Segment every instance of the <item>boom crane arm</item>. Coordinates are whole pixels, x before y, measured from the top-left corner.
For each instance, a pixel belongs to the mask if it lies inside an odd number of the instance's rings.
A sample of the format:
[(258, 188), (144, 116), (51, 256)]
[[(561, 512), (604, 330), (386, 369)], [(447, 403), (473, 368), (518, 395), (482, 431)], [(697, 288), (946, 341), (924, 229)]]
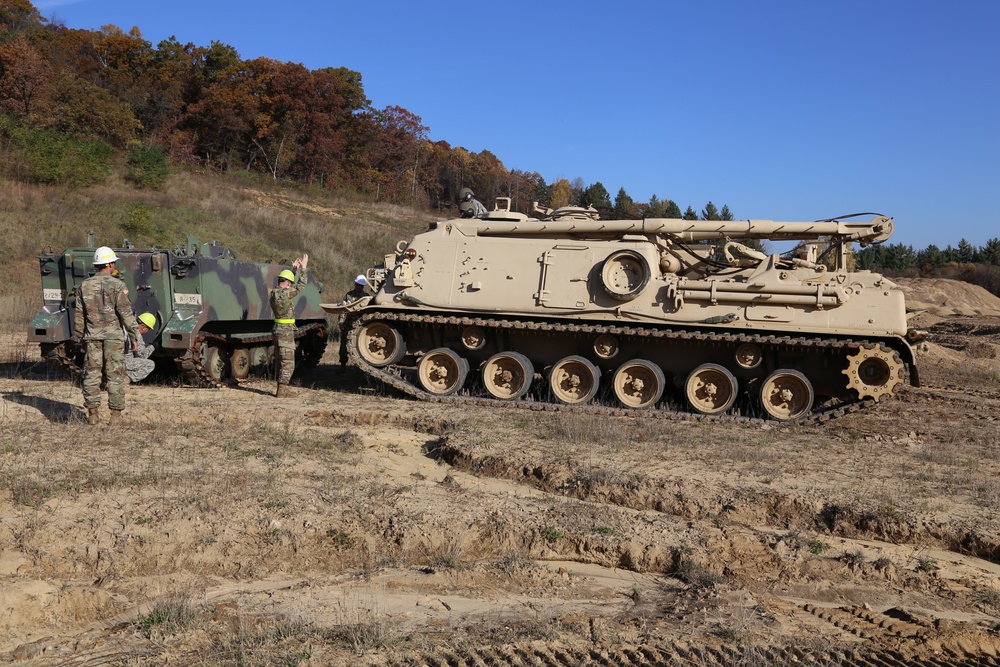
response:
[(885, 216), (877, 216), (868, 221), (848, 222), (835, 220), (810, 222), (779, 222), (768, 220), (713, 221), (654, 218), (639, 220), (572, 220), (500, 222), (479, 220), (460, 223), (463, 232), (486, 236), (548, 234), (605, 233), (665, 235), (682, 242), (744, 238), (776, 240), (808, 241), (823, 238), (843, 242), (880, 243), (888, 239), (894, 231), (893, 219)]

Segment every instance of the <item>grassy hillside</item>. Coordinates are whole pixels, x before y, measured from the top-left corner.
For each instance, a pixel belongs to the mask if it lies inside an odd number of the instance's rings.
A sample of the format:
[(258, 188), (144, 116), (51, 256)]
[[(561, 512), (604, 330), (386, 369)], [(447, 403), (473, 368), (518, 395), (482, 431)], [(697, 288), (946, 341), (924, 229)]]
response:
[(255, 261), (286, 261), (308, 251), (311, 267), (330, 295), (338, 299), (350, 286), (353, 276), (377, 262), (401, 240), (421, 231), (434, 216), (392, 205), (334, 198), (320, 190), (287, 187), (268, 179), (242, 175), (224, 175), (183, 172), (172, 175), (160, 191), (138, 190), (123, 181), (112, 178), (107, 185), (76, 189), (0, 181), (0, 247), (11, 277), (0, 286), (0, 328), (22, 331), (41, 304), (36, 255), (43, 250), (86, 245), (89, 231), (94, 230), (97, 245), (120, 246), (126, 238), (138, 247), (154, 246), (172, 248), (183, 244), (189, 232), (201, 242), (217, 241), (234, 249), (238, 258)]

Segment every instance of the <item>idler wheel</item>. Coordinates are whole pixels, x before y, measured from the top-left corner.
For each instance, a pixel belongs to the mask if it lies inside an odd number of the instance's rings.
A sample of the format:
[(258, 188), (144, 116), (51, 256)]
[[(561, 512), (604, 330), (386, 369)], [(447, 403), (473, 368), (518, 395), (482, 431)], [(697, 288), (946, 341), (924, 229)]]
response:
[(760, 397), (763, 408), (768, 415), (777, 420), (792, 420), (804, 416), (811, 410), (814, 400), (814, 390), (809, 380), (799, 371), (788, 369), (780, 369), (771, 373), (762, 384)]
[(903, 364), (895, 351), (889, 350), (879, 344), (869, 347), (861, 346), (857, 353), (847, 357), (848, 367), (842, 372), (848, 377), (848, 387), (856, 392), (861, 399), (872, 397), (877, 403), (882, 397), (892, 396), (903, 383)]
[(406, 350), (405, 342), (399, 331), (384, 322), (376, 321), (364, 324), (358, 333), (357, 342), (358, 353), (364, 361), (376, 367), (384, 367), (398, 362), (405, 356)]
[(528, 358), (518, 352), (501, 352), (490, 357), (484, 365), (482, 371), (482, 378), (486, 390), (492, 397), (500, 399), (518, 399), (527, 393), (533, 380), (534, 374), (534, 367)]
[(685, 395), (692, 408), (699, 413), (712, 415), (724, 413), (731, 408), (735, 401), (737, 394), (737, 381), (731, 372), (720, 364), (706, 363), (694, 369), (689, 375), (685, 383)]
[(614, 394), (623, 405), (630, 408), (644, 408), (656, 404), (662, 396), (665, 386), (665, 377), (660, 367), (649, 361), (641, 359), (636, 359), (624, 363), (615, 372), (613, 378), (613, 386)]
[(552, 393), (557, 400), (566, 404), (581, 404), (590, 401), (597, 393), (600, 380), (600, 372), (594, 364), (585, 358), (576, 355), (572, 355), (559, 361), (550, 369), (549, 382)]
[(439, 396), (446, 396), (454, 394), (461, 389), (465, 382), (469, 369), (469, 363), (450, 348), (437, 348), (425, 354), (418, 363), (417, 372), (421, 386), (429, 393)]

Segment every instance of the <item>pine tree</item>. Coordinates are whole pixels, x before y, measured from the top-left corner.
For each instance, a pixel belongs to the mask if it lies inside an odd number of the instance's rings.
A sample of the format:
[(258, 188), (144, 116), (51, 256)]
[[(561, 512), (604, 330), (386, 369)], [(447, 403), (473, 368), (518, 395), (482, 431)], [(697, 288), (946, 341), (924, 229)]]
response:
[(987, 241), (986, 246), (983, 246), (979, 253), (980, 257), (980, 261), (993, 265), (1000, 265), (1000, 238), (992, 238)]
[(633, 217), (633, 200), (627, 194), (623, 186), (619, 191), (615, 199), (614, 206), (614, 211), (616, 216), (622, 219), (628, 219)]
[(645, 217), (650, 218), (658, 218), (665, 217), (664, 212), (664, 205), (654, 193), (651, 198), (647, 207)]
[(711, 221), (722, 220), (717, 209), (713, 203), (709, 201), (701, 213), (701, 220)]
[(977, 250), (964, 238), (959, 241), (957, 250), (958, 256), (958, 261), (965, 263), (973, 263), (977, 261)]
[(599, 210), (609, 210), (612, 206), (610, 196), (604, 185), (598, 181), (586, 188), (583, 192), (581, 203), (582, 207), (591, 206)]

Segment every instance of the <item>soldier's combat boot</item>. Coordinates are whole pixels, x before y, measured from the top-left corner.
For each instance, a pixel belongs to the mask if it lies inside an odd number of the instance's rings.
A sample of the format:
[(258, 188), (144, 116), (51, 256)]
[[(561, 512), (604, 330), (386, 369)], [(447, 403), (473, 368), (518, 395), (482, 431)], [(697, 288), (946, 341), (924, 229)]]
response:
[(87, 423), (90, 425), (97, 425), (99, 416), (99, 409), (91, 407), (87, 411)]
[(122, 412), (121, 410), (110, 410), (110, 416), (109, 425), (112, 426), (120, 425)]
[(295, 392), (291, 389), (290, 389), (288, 385), (279, 383), (276, 390), (275, 395), (278, 398), (291, 398), (295, 396)]

